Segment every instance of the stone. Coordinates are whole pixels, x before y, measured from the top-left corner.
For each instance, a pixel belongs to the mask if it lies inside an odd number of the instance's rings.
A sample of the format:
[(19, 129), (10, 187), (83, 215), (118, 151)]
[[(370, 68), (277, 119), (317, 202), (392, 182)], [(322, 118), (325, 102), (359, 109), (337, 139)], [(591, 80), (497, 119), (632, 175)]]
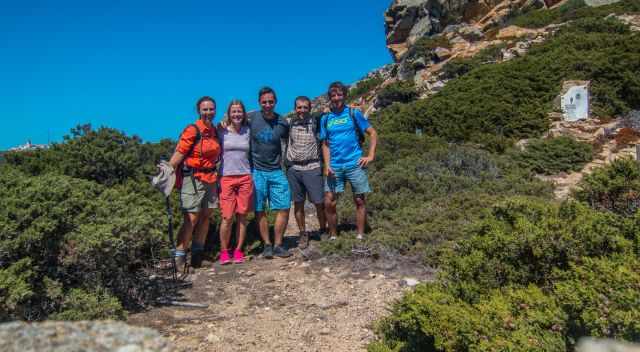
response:
[(0, 324), (0, 351), (6, 352), (53, 351), (59, 351), (78, 352), (82, 351), (95, 352), (102, 351), (137, 352), (167, 352), (175, 350), (170, 343), (156, 331), (148, 328), (130, 326), (122, 322), (102, 321), (61, 322), (55, 321), (48, 321), (36, 323), (14, 322)]
[(483, 32), (478, 28), (474, 26), (470, 25), (463, 25), (465, 26), (460, 26), (460, 27), (457, 31), (460, 35), (461, 36), (465, 39), (472, 42), (476, 41), (481, 40), (484, 36)]
[(607, 339), (597, 339), (588, 337), (590, 338), (581, 338), (576, 348), (576, 352), (640, 352), (640, 345)]
[(596, 7), (608, 5), (616, 3), (622, 1), (620, 0), (584, 0), (584, 3), (588, 6), (592, 7)]
[(414, 278), (407, 277), (402, 280), (401, 284), (404, 286), (410, 287), (414, 287), (420, 283), (420, 281)]
[(408, 39), (409, 44), (412, 45), (419, 39), (427, 35), (431, 32), (432, 26), (432, 22), (429, 17), (425, 17), (418, 21), (413, 27), (410, 32)]
[(536, 30), (524, 28), (513, 25), (501, 29), (497, 34), (496, 38), (501, 40), (508, 39), (528, 37), (532, 38), (536, 37), (539, 32)]
[(414, 70), (420, 70), (428, 66), (425, 58), (424, 57), (420, 57), (416, 59), (412, 62)]
[(445, 85), (446, 84), (442, 81), (437, 81), (433, 83), (428, 85), (429, 90), (434, 91), (432, 92), (437, 92), (443, 89)]
[(452, 54), (451, 51), (445, 48), (440, 47), (436, 47), (433, 51), (436, 57), (441, 61), (443, 61), (451, 57)]

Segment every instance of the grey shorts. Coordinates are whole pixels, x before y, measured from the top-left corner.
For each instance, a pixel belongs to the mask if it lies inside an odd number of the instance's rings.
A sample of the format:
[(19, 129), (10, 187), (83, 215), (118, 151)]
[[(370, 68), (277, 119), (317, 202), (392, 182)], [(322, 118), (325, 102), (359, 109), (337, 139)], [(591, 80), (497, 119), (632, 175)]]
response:
[(203, 209), (213, 209), (218, 207), (217, 184), (204, 183), (198, 179), (190, 175), (184, 177), (181, 190), (180, 188), (180, 204), (182, 211), (189, 213), (196, 213)]
[(291, 191), (293, 201), (297, 203), (304, 202), (308, 193), (310, 203), (319, 204), (323, 202), (324, 197), (323, 186), (324, 184), (321, 167), (315, 169), (302, 171), (301, 170), (297, 170), (292, 167), (287, 170), (287, 177)]

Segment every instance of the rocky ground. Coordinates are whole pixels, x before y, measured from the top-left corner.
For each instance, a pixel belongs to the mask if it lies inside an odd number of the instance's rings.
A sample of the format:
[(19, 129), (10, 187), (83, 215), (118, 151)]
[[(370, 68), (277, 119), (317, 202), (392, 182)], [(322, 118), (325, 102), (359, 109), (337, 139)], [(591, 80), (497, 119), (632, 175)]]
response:
[(557, 199), (566, 199), (577, 186), (584, 176), (590, 174), (593, 170), (608, 165), (614, 160), (625, 157), (638, 158), (637, 150), (634, 144), (640, 142), (640, 139), (627, 145), (618, 145), (614, 137), (619, 132), (623, 119), (617, 119), (607, 122), (603, 122), (597, 119), (590, 119), (588, 120), (572, 122), (560, 121), (555, 121), (552, 126), (548, 136), (570, 136), (577, 140), (589, 143), (595, 146), (597, 152), (594, 159), (588, 163), (578, 172), (556, 174), (547, 176), (543, 175), (537, 176), (543, 180), (554, 183), (555, 188), (554, 192)]
[[(254, 258), (243, 264), (224, 266), (209, 263), (189, 276), (193, 286), (180, 292), (184, 301), (208, 304), (208, 308), (187, 308), (171, 306), (158, 306), (129, 317), (129, 324), (154, 328), (170, 339), (179, 351), (329, 351), (363, 351), (374, 336), (372, 325), (387, 312), (389, 305), (420, 281), (431, 280), (433, 273), (410, 259), (390, 257), (384, 258), (371, 258), (362, 253), (346, 259), (322, 256), (315, 240), (305, 252), (295, 248), (297, 237), (289, 234), (286, 241), (294, 254), (291, 258), (269, 260)], [(295, 226), (291, 223), (287, 232), (295, 233)]]

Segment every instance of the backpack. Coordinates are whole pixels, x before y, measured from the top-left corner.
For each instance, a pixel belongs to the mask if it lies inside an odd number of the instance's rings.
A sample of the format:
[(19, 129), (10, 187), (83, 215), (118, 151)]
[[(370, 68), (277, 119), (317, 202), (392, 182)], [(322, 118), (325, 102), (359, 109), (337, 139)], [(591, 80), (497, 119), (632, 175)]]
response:
[(192, 154), (195, 147), (201, 139), (202, 135), (200, 130), (196, 124), (190, 124), (185, 128), (185, 132), (188, 127), (194, 127), (196, 131), (196, 135), (193, 143), (190, 147), (183, 160), (178, 166), (177, 170), (175, 170), (176, 175), (176, 179), (175, 186), (177, 189), (181, 189), (184, 177), (184, 162), (188, 156)]
[[(295, 120), (291, 117), (288, 121), (291, 130), (292, 126), (302, 125), (311, 125), (312, 130), (314, 137), (315, 135), (317, 140), (318, 136), (318, 131), (319, 121), (322, 116), (323, 115), (315, 116), (312, 114), (301, 122), (292, 122)], [(282, 159), (285, 169), (288, 169), (295, 164), (287, 159), (287, 155), (290, 138), (290, 134), (286, 141), (287, 142), (283, 142), (283, 147)], [(318, 161), (322, 161), (322, 158), (320, 154)], [(321, 151), (320, 143), (318, 146), (319, 152)], [(313, 160), (310, 162), (314, 162)]]
[[(361, 130), (356, 118), (355, 117), (355, 109), (351, 107), (347, 107), (349, 108), (349, 115), (351, 119), (353, 122), (360, 147), (362, 147), (363, 143), (365, 142), (365, 138), (364, 134)], [(328, 114), (323, 115), (327, 117), (324, 121), (324, 131), (328, 131)]]

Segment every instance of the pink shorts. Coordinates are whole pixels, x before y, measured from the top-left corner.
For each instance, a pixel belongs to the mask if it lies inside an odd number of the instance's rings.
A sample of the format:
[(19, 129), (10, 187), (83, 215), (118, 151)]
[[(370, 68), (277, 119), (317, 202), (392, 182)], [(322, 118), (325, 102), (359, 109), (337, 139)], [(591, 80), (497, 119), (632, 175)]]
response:
[(223, 218), (228, 219), (232, 218), (234, 214), (247, 215), (253, 208), (253, 199), (254, 187), (251, 175), (233, 175), (229, 176), (222, 176), (219, 181), (220, 187), (219, 204)]

